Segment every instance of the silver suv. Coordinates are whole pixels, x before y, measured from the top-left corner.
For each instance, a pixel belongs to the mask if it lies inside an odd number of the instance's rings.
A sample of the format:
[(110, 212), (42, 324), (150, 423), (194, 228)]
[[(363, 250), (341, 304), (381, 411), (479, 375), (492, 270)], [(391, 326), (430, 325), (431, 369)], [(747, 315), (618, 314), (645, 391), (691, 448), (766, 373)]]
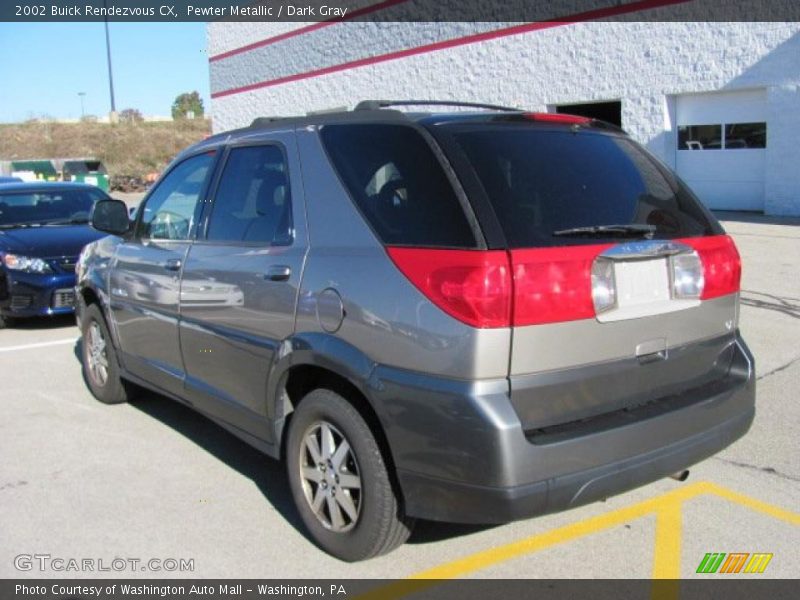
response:
[(674, 474), (726, 447), (748, 430), (754, 415), (754, 361), (737, 329), (741, 262), (731, 237), (672, 172), (616, 127), (584, 118), (490, 107), (444, 113), (411, 113), (387, 108), (390, 102), (365, 102), (352, 111), (293, 118), (259, 118), (249, 127), (211, 137), (181, 153), (146, 197), (132, 223), (121, 201), (98, 202), (92, 218), (95, 228), (113, 234), (86, 247), (78, 264), (77, 298), (86, 382), (99, 401), (119, 404), (141, 386), (190, 405), (269, 456), (284, 459), (296, 507), (313, 539), (327, 552), (350, 562), (389, 552), (407, 539), (417, 518), (469, 523), (499, 523), (577, 506)]

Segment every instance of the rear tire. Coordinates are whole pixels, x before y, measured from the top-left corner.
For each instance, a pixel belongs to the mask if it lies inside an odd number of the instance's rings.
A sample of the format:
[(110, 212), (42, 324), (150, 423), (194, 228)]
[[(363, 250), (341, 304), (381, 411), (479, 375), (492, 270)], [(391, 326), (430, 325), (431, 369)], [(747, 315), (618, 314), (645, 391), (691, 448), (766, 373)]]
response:
[(15, 319), (13, 317), (2, 315), (0, 315), (0, 329), (2, 329), (14, 327), (15, 323)]
[(83, 375), (90, 390), (96, 399), (106, 404), (117, 404), (126, 402), (130, 399), (129, 386), (120, 376), (120, 371), (115, 348), (103, 315), (97, 304), (90, 304), (86, 309), (82, 322), (82, 355)]
[(414, 520), (403, 515), (399, 500), (393, 488), (388, 470), (379, 446), (367, 423), (355, 407), (337, 393), (326, 389), (317, 389), (305, 396), (291, 417), (286, 448), (286, 465), (294, 502), (310, 535), (322, 549), (334, 556), (348, 562), (359, 561), (387, 553), (406, 542), (413, 528)]

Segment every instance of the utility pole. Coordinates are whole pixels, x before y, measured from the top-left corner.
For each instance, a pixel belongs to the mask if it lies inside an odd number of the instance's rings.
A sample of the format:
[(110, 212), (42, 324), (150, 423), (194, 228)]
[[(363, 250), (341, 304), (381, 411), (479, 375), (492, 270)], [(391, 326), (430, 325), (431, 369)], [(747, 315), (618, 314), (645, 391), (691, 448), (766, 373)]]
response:
[(86, 92), (79, 92), (77, 93), (80, 99), (81, 111), (81, 117), (82, 121), (85, 116), (84, 103), (84, 99), (86, 95)]
[[(117, 116), (115, 104), (112, 66), (110, 40), (108, 18), (106, 15), (104, 19), (107, 56), (109, 83), (111, 111), (109, 115), (109, 121), (114, 124), (117, 120)], [(107, 10), (107, 0), (104, 0), (104, 6)]]

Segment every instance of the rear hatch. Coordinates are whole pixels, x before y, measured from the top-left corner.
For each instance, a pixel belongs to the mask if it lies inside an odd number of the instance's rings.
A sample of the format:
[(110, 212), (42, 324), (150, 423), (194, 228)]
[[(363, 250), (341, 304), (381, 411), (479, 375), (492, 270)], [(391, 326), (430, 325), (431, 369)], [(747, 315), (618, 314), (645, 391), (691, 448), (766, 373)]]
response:
[(716, 221), (679, 179), (625, 134), (576, 117), (544, 115), (513, 115), (479, 120), (450, 121), (428, 124), (449, 156), (474, 205), (490, 249), (506, 249), (513, 287), (511, 308), (512, 344), (509, 371), (512, 401), (527, 433), (533, 435), (682, 396), (720, 381), (729, 371), (736, 331), (740, 264), (735, 246)]

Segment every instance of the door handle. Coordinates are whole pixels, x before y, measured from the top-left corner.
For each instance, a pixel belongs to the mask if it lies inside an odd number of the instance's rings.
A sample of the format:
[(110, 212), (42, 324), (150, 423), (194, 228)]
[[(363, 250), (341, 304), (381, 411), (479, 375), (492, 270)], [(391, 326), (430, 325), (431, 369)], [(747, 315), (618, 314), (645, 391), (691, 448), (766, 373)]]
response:
[(286, 281), (290, 278), (291, 274), (291, 267), (284, 265), (278, 265), (269, 268), (266, 273), (265, 278), (271, 281)]
[(181, 269), (182, 263), (180, 259), (169, 259), (164, 263), (164, 268), (169, 271), (178, 271)]

